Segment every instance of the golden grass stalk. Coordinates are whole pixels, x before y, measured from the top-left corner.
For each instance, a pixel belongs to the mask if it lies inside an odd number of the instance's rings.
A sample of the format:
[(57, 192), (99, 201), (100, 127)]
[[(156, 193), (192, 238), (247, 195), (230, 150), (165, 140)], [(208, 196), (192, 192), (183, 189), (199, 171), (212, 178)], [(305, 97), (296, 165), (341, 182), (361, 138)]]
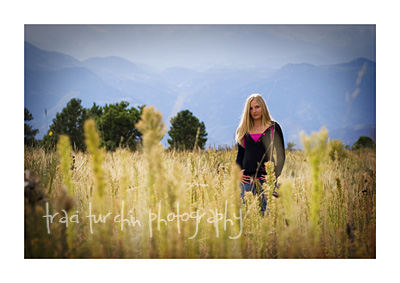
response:
[(100, 148), (100, 137), (96, 128), (95, 120), (91, 119), (87, 119), (84, 124), (85, 142), (88, 150), (90, 154), (90, 159), (94, 175), (94, 182), (95, 192), (100, 198), (104, 195), (106, 187), (105, 177), (105, 173), (103, 167), (103, 163), (105, 158), (104, 149)]
[(73, 195), (74, 193), (74, 187), (71, 178), (71, 174), (70, 169), (72, 164), (71, 151), (71, 145), (69, 137), (65, 135), (59, 135), (59, 140), (57, 144), (57, 152), (60, 158), (60, 171), (63, 177), (64, 183), (67, 189), (67, 191), (69, 195)]
[(327, 161), (327, 154), (328, 146), (327, 141), (329, 132), (324, 126), (319, 133), (312, 133), (311, 137), (306, 136), (304, 133), (301, 134), (302, 142), (311, 167), (311, 177), (312, 183), (311, 198), (310, 213), (311, 227), (313, 234), (314, 243), (318, 243), (320, 232), (320, 228), (319, 224), (320, 218), (319, 212), (320, 208), (320, 203), (322, 198), (323, 192), (321, 177), (322, 170), (321, 169), (322, 164)]
[[(169, 198), (165, 173), (164, 158), (164, 151), (160, 141), (165, 134), (166, 128), (162, 120), (162, 114), (152, 106), (144, 108), (140, 121), (135, 126), (143, 135), (143, 149), (144, 155), (147, 165), (147, 182), (144, 191), (148, 193), (142, 196), (142, 203), (147, 204), (147, 209), (151, 208), (151, 213), (154, 213), (157, 209), (161, 211), (161, 207), (168, 205), (169, 201), (165, 200)], [(159, 225), (159, 227), (153, 222), (145, 225), (150, 225), (149, 229), (151, 230), (150, 242), (143, 242), (144, 245), (149, 257), (167, 257), (168, 252), (167, 233), (168, 225), (167, 227)], [(146, 207), (141, 210), (145, 213)], [(164, 211), (160, 216), (164, 216)]]
[(162, 114), (153, 107), (151, 106), (143, 108), (143, 113), (140, 121), (135, 126), (143, 135), (143, 149), (147, 163), (147, 184), (149, 196), (152, 201), (152, 204), (156, 204), (162, 198), (160, 188), (156, 185), (163, 185), (161, 174), (164, 170), (162, 162), (163, 150), (160, 140), (163, 138), (166, 128), (162, 120)]

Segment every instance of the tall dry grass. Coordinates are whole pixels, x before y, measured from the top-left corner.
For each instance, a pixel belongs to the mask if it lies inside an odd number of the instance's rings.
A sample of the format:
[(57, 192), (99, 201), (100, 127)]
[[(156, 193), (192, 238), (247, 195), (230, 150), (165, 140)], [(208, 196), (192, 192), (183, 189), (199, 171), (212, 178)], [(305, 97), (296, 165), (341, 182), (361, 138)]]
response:
[[(303, 136), (304, 151), (287, 152), (286, 164), (279, 179), (278, 198), (272, 196), (274, 180), (272, 174), (264, 185), (265, 192), (268, 197), (268, 211), (266, 215), (260, 213), (259, 200), (250, 193), (245, 195), (246, 204), (242, 204), (239, 186), (239, 171), (235, 164), (236, 150), (165, 151), (159, 142), (165, 131), (160, 112), (147, 107), (137, 128), (143, 133), (143, 149), (135, 152), (122, 148), (114, 152), (104, 152), (98, 145), (98, 136), (94, 123), (89, 120), (85, 126), (88, 153), (73, 152), (66, 138), (60, 140), (57, 152), (25, 148), (25, 168), (37, 173), (37, 183), (32, 190), (42, 192), (42, 198), (33, 199), (25, 198), (25, 258), (253, 258), (376, 258), (375, 151), (350, 151), (341, 159), (328, 158), (330, 150), (326, 132), (322, 131), (309, 137)], [(46, 215), (53, 215), (53, 223), (48, 223)]]

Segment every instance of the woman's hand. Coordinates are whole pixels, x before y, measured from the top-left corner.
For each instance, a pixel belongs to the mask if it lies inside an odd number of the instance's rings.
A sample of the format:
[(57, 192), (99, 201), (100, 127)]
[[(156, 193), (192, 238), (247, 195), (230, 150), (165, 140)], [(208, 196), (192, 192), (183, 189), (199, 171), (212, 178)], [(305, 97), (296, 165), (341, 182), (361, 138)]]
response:
[[(266, 181), (266, 179), (267, 175), (261, 175), (261, 181), (262, 179), (265, 183)], [(275, 182), (277, 182), (277, 178), (275, 176)]]
[(250, 182), (251, 178), (252, 177), (243, 174), (245, 170), (244, 169), (239, 172), (241, 172), (240, 181), (240, 182), (242, 185), (247, 184)]

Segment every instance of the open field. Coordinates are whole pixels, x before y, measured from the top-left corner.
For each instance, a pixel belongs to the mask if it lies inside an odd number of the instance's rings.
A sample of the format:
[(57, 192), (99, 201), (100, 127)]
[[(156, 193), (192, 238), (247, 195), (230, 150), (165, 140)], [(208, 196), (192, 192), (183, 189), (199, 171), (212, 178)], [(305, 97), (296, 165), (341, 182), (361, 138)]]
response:
[(323, 132), (304, 138), (304, 151), (288, 151), (284, 169), (279, 179), (278, 198), (272, 197), (273, 175), (264, 186), (268, 199), (268, 215), (260, 215), (258, 198), (250, 194), (245, 196), (246, 204), (241, 204), (238, 171), (235, 164), (236, 150), (165, 151), (154, 137), (162, 131), (156, 127), (144, 129), (143, 148), (135, 153), (124, 148), (113, 152), (105, 152), (98, 147), (98, 137), (93, 125), (85, 128), (88, 147), (88, 152), (73, 152), (66, 137), (60, 140), (57, 151), (40, 148), (25, 148), (24, 160), (25, 170), (31, 170), (25, 176), (25, 258), (376, 258), (376, 151), (345, 151), (343, 156), (335, 155), (329, 156), (330, 149)]

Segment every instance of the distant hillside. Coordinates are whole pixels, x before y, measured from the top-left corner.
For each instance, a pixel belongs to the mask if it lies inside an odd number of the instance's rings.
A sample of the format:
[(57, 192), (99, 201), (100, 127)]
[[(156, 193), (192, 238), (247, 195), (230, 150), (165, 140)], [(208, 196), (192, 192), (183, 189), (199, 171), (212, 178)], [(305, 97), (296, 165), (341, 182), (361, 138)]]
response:
[(61, 110), (72, 97), (80, 97), (85, 107), (89, 107), (95, 102), (101, 105), (127, 100), (132, 106), (141, 105), (153, 105), (162, 112), (167, 126), (171, 117), (181, 110), (188, 109), (205, 123), (208, 134), (208, 146), (233, 145), (234, 135), (247, 96), (253, 93), (261, 93), (265, 99), (272, 115), (282, 126), (286, 143), (290, 141), (300, 145), (299, 132), (303, 130), (309, 134), (325, 125), (330, 131), (330, 138), (339, 138), (351, 146), (357, 139), (359, 134), (375, 137), (376, 111), (376, 63), (362, 58), (336, 65), (318, 66), (307, 64), (289, 64), (278, 70), (265, 68), (243, 69), (233, 69), (216, 67), (202, 72), (178, 67), (158, 72), (150, 67), (137, 64), (119, 57), (91, 58), (82, 62), (70, 56), (60, 53), (41, 50), (26, 42), (25, 47), (25, 105), (31, 112), (35, 118), (30, 124), (41, 131), (36, 138), (41, 138), (46, 132), (46, 118), (44, 110), (48, 109), (47, 126), (51, 124), (55, 114)]
[(25, 70), (58, 70), (64, 68), (83, 67), (82, 63), (76, 59), (68, 55), (57, 52), (44, 51), (25, 41), (25, 49), (24, 47), (25, 55), (24, 62), (25, 66)]

